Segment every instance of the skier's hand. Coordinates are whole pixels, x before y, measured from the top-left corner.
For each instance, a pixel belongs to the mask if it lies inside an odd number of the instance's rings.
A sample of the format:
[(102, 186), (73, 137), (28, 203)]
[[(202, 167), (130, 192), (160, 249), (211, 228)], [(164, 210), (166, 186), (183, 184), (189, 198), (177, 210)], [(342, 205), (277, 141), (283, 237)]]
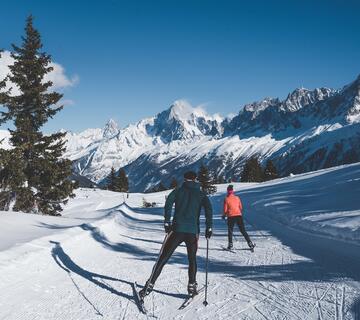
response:
[(212, 235), (212, 229), (211, 228), (207, 228), (205, 234), (206, 239), (210, 239)]
[(226, 220), (226, 215), (224, 213), (222, 216), (223, 221), (224, 220)]
[(172, 227), (170, 223), (169, 222), (165, 222), (164, 225), (164, 227), (165, 233), (169, 233), (172, 229)]

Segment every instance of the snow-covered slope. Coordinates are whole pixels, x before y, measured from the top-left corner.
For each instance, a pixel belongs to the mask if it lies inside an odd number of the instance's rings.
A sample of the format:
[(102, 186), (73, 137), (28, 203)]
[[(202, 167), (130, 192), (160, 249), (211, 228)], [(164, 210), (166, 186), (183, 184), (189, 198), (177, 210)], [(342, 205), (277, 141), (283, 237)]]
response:
[(151, 118), (144, 119), (121, 130), (113, 120), (109, 121), (103, 129), (89, 129), (79, 134), (67, 133), (68, 142), (66, 156), (74, 161), (74, 172), (100, 183), (106, 178), (112, 167), (118, 169), (124, 166), (128, 174), (131, 190), (146, 190), (162, 181), (167, 185), (172, 177), (181, 178), (184, 171), (190, 168), (197, 170), (200, 162), (204, 162), (219, 176), (235, 180), (239, 179), (243, 165), (248, 158), (257, 155), (263, 163), (269, 158), (273, 159), (281, 175), (305, 172), (347, 163), (360, 162), (360, 77), (339, 91), (326, 88), (308, 90), (303, 88), (294, 90), (282, 101), (277, 98), (269, 98), (244, 106), (237, 115), (230, 119), (223, 119), (216, 115), (212, 117), (200, 108), (193, 108), (188, 102), (181, 100), (174, 102), (171, 107)]
[[(220, 217), (226, 185), (219, 185), (218, 193), (210, 198), (214, 208), (214, 234), (210, 241), (208, 306), (202, 305), (204, 294), (183, 310), (177, 310), (184, 300), (188, 280), (186, 246), (180, 246), (171, 258), (156, 283), (155, 290), (145, 301), (149, 313), (148, 317), (138, 312), (133, 293), (133, 281), (143, 285), (150, 274), (164, 238), (163, 223), (163, 208), (166, 192), (150, 194), (130, 194), (128, 199), (124, 194), (92, 189), (76, 190), (77, 197), (69, 201), (61, 218), (11, 212), (0, 212), (0, 319), (22, 320), (43, 319), (73, 320), (78, 319), (124, 319), (129, 320), (153, 318), (166, 320), (235, 319), (269, 320), (282, 319), (302, 320), (329, 319), (357, 320), (355, 313), (360, 311), (360, 249), (360, 203), (357, 198), (360, 191), (360, 163), (293, 176), (261, 184), (235, 183), (236, 192), (242, 197), (247, 230), (256, 247), (254, 254), (249, 251), (243, 238), (235, 231), (235, 254), (221, 249), (227, 244), (226, 225)], [(206, 246), (203, 221), (199, 240), (197, 281), (200, 287), (204, 285)], [(158, 208), (141, 209), (143, 198), (150, 202), (157, 202)]]

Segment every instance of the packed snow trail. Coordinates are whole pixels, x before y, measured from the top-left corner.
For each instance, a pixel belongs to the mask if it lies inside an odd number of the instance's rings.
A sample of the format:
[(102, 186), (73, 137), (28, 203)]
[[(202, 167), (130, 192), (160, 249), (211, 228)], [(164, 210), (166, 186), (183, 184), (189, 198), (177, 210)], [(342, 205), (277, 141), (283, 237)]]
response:
[[(10, 240), (0, 253), (0, 319), (182, 319), (353, 319), (355, 310), (359, 308), (360, 286), (360, 252), (358, 244), (296, 230), (296, 225), (289, 226), (267, 214), (266, 207), (256, 202), (266, 198), (274, 204), (278, 200), (272, 193), (276, 190), (277, 197), (284, 191), (289, 191), (288, 204), (295, 194), (301, 195), (305, 192), (300, 186), (329, 178), (329, 173), (317, 174), (259, 185), (236, 184), (245, 206), (245, 215), (248, 233), (257, 246), (253, 254), (249, 251), (245, 242), (236, 229), (235, 254), (221, 249), (226, 243), (226, 226), (220, 215), (225, 186), (220, 186), (218, 195), (213, 196), (215, 233), (210, 242), (208, 307), (203, 306), (202, 299), (197, 299), (183, 310), (178, 310), (186, 296), (187, 276), (187, 261), (185, 245), (179, 248), (165, 267), (156, 284), (154, 292), (145, 299), (148, 315), (141, 314), (136, 305), (133, 293), (133, 281), (144, 284), (158, 255), (164, 236), (162, 222), (162, 206), (166, 193), (150, 194), (131, 194), (125, 205), (123, 195), (104, 191), (82, 190), (77, 191), (77, 198), (71, 201), (62, 218), (54, 218), (26, 215), (26, 226), (22, 226), (18, 218), (21, 214), (12, 213), (20, 229), (28, 230), (25, 237), (12, 236), (17, 246), (10, 246)], [(200, 238), (198, 257), (198, 282), (201, 287), (205, 281), (205, 269), (206, 241), (202, 233)], [(10, 216), (0, 214), (1, 219), (6, 216), (9, 237), (18, 231)], [(144, 196), (149, 202), (157, 202), (160, 207), (147, 209), (140, 208)], [(357, 190), (358, 184), (352, 184), (352, 189)], [(354, 211), (357, 205), (353, 205), (348, 209)]]

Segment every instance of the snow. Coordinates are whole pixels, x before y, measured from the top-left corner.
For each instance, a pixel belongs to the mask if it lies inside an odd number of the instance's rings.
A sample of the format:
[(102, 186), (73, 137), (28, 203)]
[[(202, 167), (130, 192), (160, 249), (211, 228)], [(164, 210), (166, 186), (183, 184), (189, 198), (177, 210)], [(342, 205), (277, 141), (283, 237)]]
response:
[(10, 140), (10, 132), (6, 130), (0, 130), (0, 141), (1, 147), (5, 149), (10, 149), (11, 147)]
[[(359, 310), (360, 282), (359, 217), (360, 163), (298, 175), (264, 183), (234, 183), (235, 190), (242, 197), (248, 233), (256, 245), (255, 254), (246, 249), (245, 240), (235, 232), (235, 254), (223, 251), (220, 247), (226, 245), (226, 227), (220, 216), (226, 185), (219, 185), (217, 194), (211, 197), (214, 208), (214, 235), (210, 241), (209, 285), (208, 306), (202, 306), (203, 295), (184, 310), (178, 310), (185, 296), (187, 281), (187, 267), (186, 248), (182, 246), (178, 248), (159, 278), (154, 291), (145, 302), (150, 313), (149, 317), (165, 319), (354, 319), (354, 310)], [(0, 319), (147, 319), (137, 309), (133, 296), (132, 282), (144, 283), (149, 276), (164, 238), (162, 208), (168, 191), (150, 194), (124, 194), (92, 189), (79, 189), (66, 206), (62, 218), (0, 211)], [(197, 279), (201, 287), (204, 283), (206, 244), (202, 231), (199, 242)], [(149, 202), (156, 202), (158, 207), (146, 209), (141, 207), (143, 199)]]

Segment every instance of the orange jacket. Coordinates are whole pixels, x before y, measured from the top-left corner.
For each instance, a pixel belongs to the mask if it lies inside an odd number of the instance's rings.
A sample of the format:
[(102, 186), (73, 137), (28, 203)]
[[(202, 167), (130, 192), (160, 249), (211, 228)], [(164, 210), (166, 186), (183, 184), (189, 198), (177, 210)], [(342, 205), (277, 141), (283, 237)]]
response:
[(224, 215), (228, 216), (226, 217), (240, 216), (242, 215), (242, 211), (243, 207), (242, 208), (242, 203), (239, 197), (233, 194), (229, 194), (231, 195), (226, 196), (224, 202)]

